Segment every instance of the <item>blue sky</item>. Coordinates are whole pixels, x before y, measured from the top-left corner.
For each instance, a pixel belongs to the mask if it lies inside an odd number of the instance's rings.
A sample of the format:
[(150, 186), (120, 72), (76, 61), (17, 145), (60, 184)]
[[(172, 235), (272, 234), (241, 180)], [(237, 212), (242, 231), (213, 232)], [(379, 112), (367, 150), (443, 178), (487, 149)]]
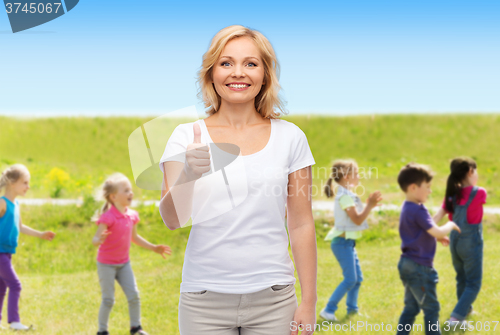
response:
[(383, 1), (308, 1), (299, 3), (278, 1), (220, 2), (186, 1), (181, 4), (168, 1), (109, 1), (83, 0), (70, 12), (55, 20), (24, 32), (12, 34), (6, 13), (0, 15), (0, 114), (17, 115), (159, 115), (197, 103), (195, 77), (201, 63), (201, 58), (214, 34), (223, 27), (233, 24), (241, 24), (261, 31), (273, 44), (282, 68), (281, 83), (290, 114), (309, 113), (348, 114), (426, 112), (500, 112), (500, 1)]

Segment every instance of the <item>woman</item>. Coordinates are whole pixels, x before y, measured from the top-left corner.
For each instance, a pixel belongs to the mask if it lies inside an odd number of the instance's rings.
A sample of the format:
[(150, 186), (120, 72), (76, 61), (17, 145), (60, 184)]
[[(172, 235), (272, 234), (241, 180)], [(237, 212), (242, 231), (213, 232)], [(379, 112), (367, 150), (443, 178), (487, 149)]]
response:
[[(191, 217), (193, 225), (186, 248), (179, 306), (179, 327), (181, 335), (202, 334), (282, 335), (297, 334), (299, 327), (310, 329), (302, 334), (313, 334), (315, 319), (317, 259), (315, 231), (311, 208), (311, 166), (315, 163), (304, 133), (292, 123), (279, 119), (280, 114), (274, 108), (284, 111), (283, 104), (279, 98), (278, 63), (271, 44), (261, 33), (238, 25), (225, 28), (216, 34), (203, 58), (203, 64), (199, 74), (201, 94), (209, 115), (206, 119), (177, 126), (167, 144), (160, 166), (164, 174), (164, 188), (160, 205), (160, 212), (165, 223), (171, 230), (184, 226)], [(288, 239), (284, 222), (286, 201), (288, 210), (287, 223), (291, 246), (301, 286), (302, 302), (298, 307), (294, 286), (294, 267), (288, 252)], [(221, 150), (234, 155), (228, 164), (209, 173), (212, 165), (216, 166), (214, 152)], [(223, 145), (208, 147), (206, 143), (232, 143), (240, 149), (236, 152)]]

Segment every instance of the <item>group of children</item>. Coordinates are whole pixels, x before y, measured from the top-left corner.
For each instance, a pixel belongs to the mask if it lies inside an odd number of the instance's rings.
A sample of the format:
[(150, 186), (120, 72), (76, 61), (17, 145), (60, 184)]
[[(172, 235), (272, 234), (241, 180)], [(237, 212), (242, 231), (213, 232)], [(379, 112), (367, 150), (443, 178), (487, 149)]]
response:
[[(138, 213), (130, 208), (133, 198), (132, 185), (125, 175), (117, 173), (109, 177), (104, 183), (101, 189), (101, 195), (105, 202), (104, 206), (93, 219), (99, 227), (91, 242), (98, 248), (97, 263), (97, 269), (102, 296), (101, 304), (98, 317), (98, 335), (108, 335), (108, 322), (111, 309), (114, 303), (114, 281), (118, 281), (124, 292), (128, 301), (130, 320), (130, 334), (147, 335), (140, 325), (140, 304), (139, 293), (130, 263), (129, 252), (131, 242), (157, 253), (165, 259), (165, 254), (171, 255), (171, 247), (164, 245), (153, 245), (138, 234), (136, 225), (139, 221)], [(11, 262), (12, 254), (15, 254), (18, 243), (19, 232), (51, 241), (56, 235), (50, 231), (42, 232), (32, 229), (22, 224), (17, 197), (25, 195), (29, 188), (30, 174), (28, 170), (24, 165), (16, 164), (5, 170), (0, 176), (0, 191), (5, 187), (5, 194), (0, 199), (0, 321), (3, 303), (7, 288), (9, 289), (8, 304), (8, 322), (12, 330), (28, 330), (32, 327), (23, 325), (20, 320), (18, 307), (21, 289), (21, 284)]]
[[(448, 321), (449, 324), (463, 325), (467, 316), (472, 313), (472, 306), (481, 288), (483, 253), (482, 220), (483, 208), (487, 195), (485, 190), (476, 186), (478, 178), (477, 166), (474, 160), (467, 158), (455, 158), (451, 163), (445, 198), (438, 212), (432, 217), (424, 205), (431, 191), (431, 183), (435, 173), (426, 165), (411, 163), (402, 168), (398, 176), (398, 183), (406, 198), (401, 209), (399, 227), (402, 254), (398, 264), (399, 275), (405, 288), (404, 299), (404, 308), (399, 320), (397, 334), (409, 334), (418, 312), (423, 309), (426, 334), (441, 334), (438, 321), (440, 308), (436, 291), (438, 276), (433, 264), (437, 241), (450, 248), (454, 268), (456, 272), (456, 293), (458, 301)], [(336, 321), (335, 313), (342, 298), (346, 295), (347, 314), (358, 314), (358, 293), (363, 277), (355, 247), (355, 242), (368, 227), (366, 219), (372, 209), (376, 207), (382, 199), (380, 192), (375, 192), (369, 195), (366, 207), (352, 190), (359, 184), (358, 166), (354, 160), (339, 160), (332, 165), (332, 173), (324, 190), (328, 198), (335, 195), (334, 206), (334, 215), (335, 225), (326, 236), (325, 240), (331, 240), (331, 248), (342, 269), (344, 278), (332, 294), (326, 306), (320, 313), (320, 317), (329, 321)], [(442, 226), (437, 225), (446, 214), (450, 221)], [(332, 180), (337, 183), (333, 193)]]
[[(482, 226), (483, 205), (486, 201), (486, 191), (476, 186), (478, 176), (476, 163), (470, 158), (457, 158), (452, 161), (444, 201), (438, 212), (432, 218), (424, 204), (431, 191), (431, 183), (434, 173), (425, 165), (411, 163), (402, 168), (398, 177), (398, 182), (406, 197), (401, 210), (399, 229), (402, 253), (398, 266), (399, 274), (405, 288), (404, 309), (399, 320), (398, 334), (409, 334), (406, 325), (412, 325), (418, 312), (423, 309), (426, 324), (438, 324), (440, 306), (437, 299), (436, 286), (438, 275), (433, 266), (437, 240), (450, 248), (457, 281), (457, 302), (448, 322), (463, 322), (472, 311), (472, 305), (478, 294), (481, 286), (483, 249)], [(106, 203), (94, 220), (98, 227), (92, 242), (98, 248), (97, 267), (102, 296), (98, 319), (98, 335), (107, 335), (109, 314), (114, 303), (114, 281), (118, 281), (128, 299), (130, 319), (130, 333), (148, 335), (141, 327), (139, 294), (130, 263), (129, 252), (131, 242), (162, 255), (171, 254), (170, 246), (152, 244), (137, 234), (138, 213), (130, 208), (133, 198), (132, 185), (124, 174), (114, 174), (105, 181), (101, 190)], [(365, 207), (353, 190), (359, 183), (359, 169), (354, 160), (342, 160), (334, 163), (325, 191), (328, 198), (335, 195), (334, 208), (335, 225), (325, 239), (331, 241), (331, 248), (342, 269), (344, 278), (332, 294), (326, 306), (320, 313), (320, 317), (330, 321), (336, 321), (335, 313), (342, 298), (346, 295), (347, 314), (359, 314), (358, 295), (363, 276), (355, 247), (356, 241), (368, 227), (366, 220), (371, 210), (381, 203), (382, 197), (379, 191), (370, 194)], [(21, 284), (11, 262), (11, 257), (16, 251), (19, 232), (51, 241), (56, 235), (50, 231), (40, 232), (22, 224), (17, 197), (25, 195), (29, 188), (30, 174), (25, 166), (16, 164), (4, 171), (0, 178), (0, 190), (5, 189), (5, 194), (0, 199), (0, 321), (3, 301), (8, 287), (8, 322), (13, 330), (27, 330), (32, 328), (21, 324), (18, 309)], [(440, 334), (439, 326), (433, 330), (426, 326), (426, 334)], [(450, 221), (442, 226), (436, 225), (447, 213)], [(332, 181), (336, 182), (335, 193), (332, 185)]]

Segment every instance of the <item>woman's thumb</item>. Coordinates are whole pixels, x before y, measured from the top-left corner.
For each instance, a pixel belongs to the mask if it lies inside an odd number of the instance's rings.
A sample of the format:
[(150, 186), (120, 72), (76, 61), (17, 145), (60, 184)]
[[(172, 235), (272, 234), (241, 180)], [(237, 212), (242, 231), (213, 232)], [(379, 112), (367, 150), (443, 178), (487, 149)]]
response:
[(195, 122), (194, 124), (193, 122), (194, 139), (193, 143), (201, 143), (201, 130), (199, 124)]

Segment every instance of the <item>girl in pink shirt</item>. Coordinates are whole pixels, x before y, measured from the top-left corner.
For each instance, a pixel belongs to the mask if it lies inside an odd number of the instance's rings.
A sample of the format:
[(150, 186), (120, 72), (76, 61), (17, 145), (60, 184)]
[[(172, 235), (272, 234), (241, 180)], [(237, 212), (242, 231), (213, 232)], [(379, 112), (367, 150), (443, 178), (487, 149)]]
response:
[(128, 208), (131, 204), (133, 199), (132, 186), (127, 177), (118, 173), (109, 177), (105, 182), (102, 188), (102, 196), (106, 202), (97, 221), (98, 229), (92, 241), (94, 245), (99, 247), (97, 259), (98, 272), (102, 295), (102, 300), (99, 312), (99, 328), (98, 335), (109, 335), (108, 330), (109, 315), (114, 302), (114, 282), (116, 278), (128, 299), (130, 320), (130, 334), (136, 334), (147, 335), (140, 325), (140, 305), (139, 294), (130, 263), (129, 252), (131, 241), (142, 247), (153, 251), (165, 258), (165, 254), (171, 254), (170, 246), (163, 245), (153, 245), (138, 235), (136, 225), (140, 220), (137, 212)]
[(450, 249), (454, 268), (456, 272), (456, 292), (458, 301), (447, 323), (465, 322), (465, 318), (472, 312), (472, 305), (481, 289), (483, 256), (483, 245), (482, 226), (483, 206), (486, 202), (487, 194), (484, 188), (477, 187), (478, 175), (476, 162), (469, 158), (456, 158), (451, 162), (450, 173), (448, 178), (445, 198), (441, 208), (433, 219), (438, 222), (446, 215), (461, 228), (461, 233), (454, 231), (450, 234)]

